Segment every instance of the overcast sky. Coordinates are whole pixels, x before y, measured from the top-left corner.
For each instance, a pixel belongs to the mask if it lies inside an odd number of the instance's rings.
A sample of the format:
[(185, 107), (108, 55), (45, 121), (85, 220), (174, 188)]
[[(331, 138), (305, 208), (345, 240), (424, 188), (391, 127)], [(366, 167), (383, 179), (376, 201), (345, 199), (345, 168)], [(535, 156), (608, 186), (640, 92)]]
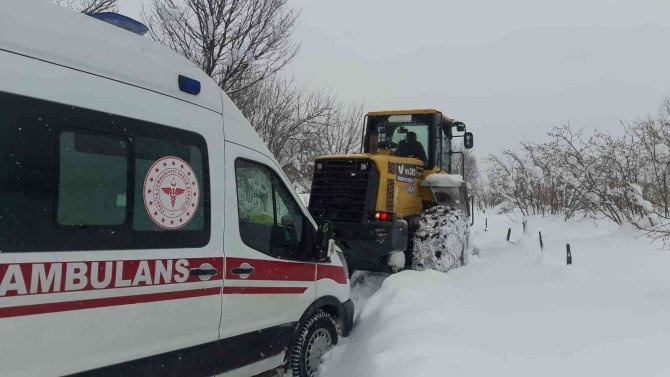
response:
[[(331, 88), (345, 101), (364, 101), (366, 111), (408, 108), (437, 108), (453, 118), (464, 121), (475, 134), (476, 151), (480, 157), (513, 145), (520, 139), (538, 140), (554, 125), (569, 123), (578, 127), (607, 129), (617, 133), (620, 121), (633, 121), (655, 112), (661, 100), (670, 93), (670, 0), (563, 0), (550, 2), (535, 0), (411, 0), (290, 0), (302, 13), (294, 38), (301, 43), (300, 53), (285, 72), (302, 85)], [(137, 18), (139, 0), (121, 0), (121, 12)]]

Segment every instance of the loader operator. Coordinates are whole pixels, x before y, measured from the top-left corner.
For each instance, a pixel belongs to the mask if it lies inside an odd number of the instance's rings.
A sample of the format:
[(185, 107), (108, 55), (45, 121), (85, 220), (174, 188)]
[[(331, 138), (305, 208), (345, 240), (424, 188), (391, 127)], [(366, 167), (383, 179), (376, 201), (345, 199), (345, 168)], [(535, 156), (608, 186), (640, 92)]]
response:
[(409, 157), (411, 156), (420, 159), (425, 165), (427, 161), (427, 157), (424, 149), (421, 143), (417, 141), (417, 137), (416, 132), (408, 132), (405, 140), (400, 141), (397, 149), (394, 154), (400, 157)]

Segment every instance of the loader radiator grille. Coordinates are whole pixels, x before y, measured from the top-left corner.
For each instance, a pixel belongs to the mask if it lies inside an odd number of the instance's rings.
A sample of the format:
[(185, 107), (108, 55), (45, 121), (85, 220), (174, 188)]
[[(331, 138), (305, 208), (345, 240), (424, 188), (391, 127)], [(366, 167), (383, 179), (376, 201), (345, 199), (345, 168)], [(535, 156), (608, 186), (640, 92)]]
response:
[(376, 200), (376, 193), (378, 174), (374, 164), (369, 160), (319, 160), (315, 166), (309, 205), (309, 211), (315, 219), (326, 219), (336, 221), (362, 221), (366, 219), (366, 214), (374, 210), (374, 204)]

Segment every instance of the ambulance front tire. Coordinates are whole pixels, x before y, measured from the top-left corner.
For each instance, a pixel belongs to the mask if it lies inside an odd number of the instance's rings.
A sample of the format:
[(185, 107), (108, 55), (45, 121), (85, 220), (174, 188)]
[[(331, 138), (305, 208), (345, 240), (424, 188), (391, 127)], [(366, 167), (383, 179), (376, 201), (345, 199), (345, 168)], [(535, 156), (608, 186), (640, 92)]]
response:
[(331, 315), (323, 311), (319, 310), (313, 314), (300, 324), (297, 332), (297, 336), (293, 343), (290, 354), (289, 363), (289, 367), (292, 372), (293, 377), (314, 377), (319, 375), (319, 370), (322, 360), (323, 355), (338, 343), (338, 337), (335, 322)]

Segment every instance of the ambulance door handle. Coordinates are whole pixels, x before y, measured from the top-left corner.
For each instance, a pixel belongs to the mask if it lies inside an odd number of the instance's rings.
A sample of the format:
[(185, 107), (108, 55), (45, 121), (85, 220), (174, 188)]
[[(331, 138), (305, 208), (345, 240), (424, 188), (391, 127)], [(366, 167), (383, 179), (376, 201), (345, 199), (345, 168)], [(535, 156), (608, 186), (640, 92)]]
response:
[(218, 274), (218, 269), (214, 268), (215, 267), (208, 263), (203, 263), (197, 268), (191, 268), (189, 271), (190, 275), (197, 276), (200, 280), (205, 281)]
[(191, 275), (198, 276), (212, 276), (217, 274), (218, 270), (214, 268), (210, 269), (196, 268), (194, 268), (189, 271)]
[(245, 279), (255, 272), (255, 268), (251, 265), (248, 263), (242, 263), (239, 267), (235, 267), (231, 269), (232, 274), (238, 275), (242, 278)]
[(248, 274), (252, 274), (256, 271), (255, 270), (253, 267), (249, 268), (242, 268), (238, 267), (232, 269), (232, 273), (237, 275)]

